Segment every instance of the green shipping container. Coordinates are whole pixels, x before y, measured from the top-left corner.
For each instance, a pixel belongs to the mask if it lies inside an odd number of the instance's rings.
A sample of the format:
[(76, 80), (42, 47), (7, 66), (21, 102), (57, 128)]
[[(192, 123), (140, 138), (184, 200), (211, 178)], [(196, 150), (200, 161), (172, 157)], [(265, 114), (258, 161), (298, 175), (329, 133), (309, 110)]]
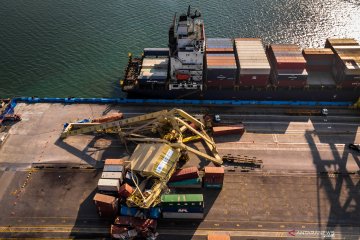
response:
[(194, 206), (203, 207), (204, 205), (203, 198), (203, 194), (167, 194), (161, 196), (161, 204), (164, 206), (171, 206), (175, 207), (188, 206)]
[(180, 187), (178, 188), (184, 187), (188, 187), (193, 188), (197, 187), (201, 188), (202, 181), (201, 178), (195, 178), (193, 179), (189, 179), (180, 181), (170, 182), (168, 184), (169, 187), (175, 187), (173, 188)]

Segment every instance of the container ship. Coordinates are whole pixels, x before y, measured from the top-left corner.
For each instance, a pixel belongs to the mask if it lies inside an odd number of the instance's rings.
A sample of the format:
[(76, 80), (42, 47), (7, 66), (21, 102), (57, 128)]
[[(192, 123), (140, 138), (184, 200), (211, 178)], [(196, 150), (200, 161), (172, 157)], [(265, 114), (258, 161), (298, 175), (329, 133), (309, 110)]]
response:
[(168, 48), (145, 48), (141, 57), (135, 58), (130, 54), (124, 77), (120, 82), (123, 91), (128, 93), (128, 97), (144, 98), (167, 99), (251, 100), (290, 101), (357, 101), (360, 95), (360, 45), (355, 39), (349, 38), (340, 39), (330, 38), (325, 41), (325, 48), (312, 48), (302, 49), (295, 44), (272, 44), (265, 46), (260, 38), (206, 38), (204, 23), (199, 10), (191, 11), (190, 6), (186, 14), (175, 15), (169, 30)]

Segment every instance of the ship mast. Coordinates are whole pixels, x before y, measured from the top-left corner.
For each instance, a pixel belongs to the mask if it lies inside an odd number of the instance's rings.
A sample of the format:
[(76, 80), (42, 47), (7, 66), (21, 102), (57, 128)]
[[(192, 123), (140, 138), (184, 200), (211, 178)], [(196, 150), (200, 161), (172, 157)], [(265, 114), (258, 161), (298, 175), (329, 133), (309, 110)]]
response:
[(170, 78), (169, 89), (202, 89), (203, 83), (203, 63), (205, 44), (204, 24), (199, 11), (195, 10), (193, 14), (189, 5), (187, 14), (181, 14), (178, 18), (178, 22), (175, 14), (172, 25), (169, 30), (170, 65)]

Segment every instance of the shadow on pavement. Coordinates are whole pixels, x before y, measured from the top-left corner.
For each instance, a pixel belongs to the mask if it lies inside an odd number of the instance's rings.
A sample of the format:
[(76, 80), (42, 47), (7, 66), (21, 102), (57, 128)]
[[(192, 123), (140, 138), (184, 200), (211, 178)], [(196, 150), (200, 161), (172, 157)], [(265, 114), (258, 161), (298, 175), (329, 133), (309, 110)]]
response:
[[(336, 148), (335, 144), (329, 143), (333, 154), (333, 159), (323, 159), (319, 151), (316, 151), (316, 145), (310, 132), (305, 135), (310, 146), (312, 146), (314, 150), (312, 152), (313, 158), (313, 162), (316, 168), (317, 176), (317, 194), (318, 198), (317, 203), (317, 221), (319, 230), (333, 231), (340, 232), (340, 234), (359, 232), (360, 220), (359, 211), (360, 213), (360, 179), (356, 173), (348, 172), (346, 165), (347, 165), (349, 152), (345, 150), (342, 155)], [(320, 199), (320, 192), (325, 191), (326, 196), (330, 206), (328, 218), (324, 219), (322, 212), (324, 209), (320, 203), (325, 200)], [(335, 169), (335, 171), (328, 170), (330, 169)]]

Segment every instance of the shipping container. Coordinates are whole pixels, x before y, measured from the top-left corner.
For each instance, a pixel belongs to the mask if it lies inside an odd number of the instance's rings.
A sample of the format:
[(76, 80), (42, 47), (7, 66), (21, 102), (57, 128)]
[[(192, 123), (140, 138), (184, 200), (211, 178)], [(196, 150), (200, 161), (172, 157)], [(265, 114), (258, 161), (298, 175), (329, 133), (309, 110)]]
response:
[(209, 53), (229, 53), (234, 52), (232, 39), (228, 38), (207, 38), (206, 41), (206, 52)]
[(261, 39), (246, 39), (236, 38), (235, 41), (236, 53), (238, 69), (238, 82), (240, 86), (250, 86), (263, 87), (269, 84), (269, 79), (270, 71), (271, 69)]
[(238, 124), (236, 125), (220, 126), (216, 126), (212, 128), (213, 137), (214, 136), (230, 135), (232, 134), (241, 135), (244, 131), (244, 125), (242, 124)]
[(128, 160), (128, 157), (123, 157), (125, 158), (113, 159), (105, 159), (105, 161), (104, 165), (123, 165), (126, 163), (124, 162)]
[(127, 198), (133, 193), (134, 189), (133, 187), (126, 183), (122, 185), (121, 186), (119, 190), (119, 196), (126, 198)]
[(99, 179), (97, 187), (98, 187), (98, 190), (102, 191), (115, 192), (119, 192), (120, 187), (120, 183), (119, 180), (113, 179)]
[(227, 234), (217, 234), (213, 233), (215, 234), (209, 234), (207, 240), (230, 240), (230, 236)]
[(204, 170), (204, 179), (203, 177), (204, 187), (207, 188), (222, 188), (224, 177), (224, 168), (220, 167), (205, 167)]
[(123, 113), (115, 113), (108, 115), (98, 118), (93, 119), (91, 122), (96, 123), (103, 123), (108, 122), (115, 121), (119, 120), (123, 118)]
[(104, 195), (105, 194), (96, 193), (93, 199), (99, 214), (101, 217), (105, 217), (110, 218), (108, 217), (113, 217), (117, 214), (118, 208), (118, 199), (112, 196)]
[(124, 216), (128, 216), (144, 218), (145, 216), (144, 212), (140, 208), (136, 207), (129, 207), (125, 205), (121, 205), (120, 208), (120, 215)]
[(360, 44), (353, 38), (327, 38), (325, 44), (325, 48), (329, 48), (333, 49), (334, 46), (357, 46)]
[(150, 68), (151, 69), (155, 68), (162, 69), (168, 69), (169, 59), (170, 58), (144, 58), (142, 64), (142, 69)]
[(207, 82), (214, 80), (221, 83), (226, 82), (230, 83), (232, 86), (235, 81), (236, 81), (236, 77), (237, 71), (236, 67), (230, 68), (222, 68), (218, 67), (220, 68), (207, 68), (206, 74)]
[(291, 44), (271, 44), (267, 49), (267, 54), (269, 58), (271, 64), (275, 70), (284, 69), (305, 69), (306, 67), (306, 61), (302, 54), (301, 50), (297, 45)]
[(103, 171), (106, 172), (123, 172), (124, 170), (124, 166), (122, 165), (104, 165), (104, 167)]
[(236, 86), (236, 81), (226, 81), (216, 79), (216, 80), (207, 79), (206, 84), (207, 87), (211, 88), (215, 87), (216, 88), (227, 89), (234, 88), (235, 84)]
[(163, 218), (168, 219), (203, 219), (204, 215), (204, 213), (190, 213), (172, 212), (162, 212), (162, 214)]
[(169, 189), (170, 188), (200, 188), (202, 187), (202, 183), (201, 178), (197, 178), (199, 177), (195, 178), (183, 180), (170, 182), (168, 184)]
[(171, 177), (169, 181), (169, 182), (176, 181), (184, 180), (193, 178), (197, 178), (199, 177), (199, 173), (197, 167), (190, 167), (182, 169), (175, 171), (175, 172)]
[(170, 53), (169, 48), (144, 48), (144, 56), (146, 57), (150, 57), (165, 56), (169, 56), (169, 54), (170, 56), (169, 51)]
[(159, 207), (152, 207), (150, 208), (149, 208), (148, 212), (147, 217), (151, 219), (157, 219), (161, 217), (161, 208)]
[(309, 48), (303, 50), (303, 55), (306, 61), (306, 67), (307, 71), (315, 71), (330, 72), (335, 58), (334, 52), (329, 48), (322, 48), (324, 49), (318, 48)]
[(161, 196), (161, 205), (162, 211), (175, 212), (194, 212), (196, 213), (205, 211), (204, 210), (204, 206), (203, 195), (201, 194), (165, 194)]
[(123, 173), (121, 172), (103, 172), (101, 178), (104, 179), (115, 179), (119, 180), (120, 184), (122, 183), (123, 179)]

